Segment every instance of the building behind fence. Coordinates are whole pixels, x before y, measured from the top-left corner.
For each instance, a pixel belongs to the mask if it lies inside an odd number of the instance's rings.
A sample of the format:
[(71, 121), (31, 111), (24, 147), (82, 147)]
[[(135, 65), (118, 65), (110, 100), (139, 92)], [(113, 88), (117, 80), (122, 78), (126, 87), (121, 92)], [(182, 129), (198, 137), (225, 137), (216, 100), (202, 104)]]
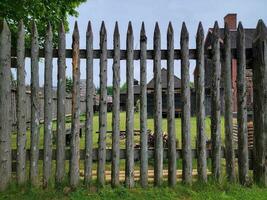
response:
[[(43, 160), (42, 184), (46, 188), (51, 179), (55, 179), (57, 183), (62, 183), (67, 175), (71, 187), (76, 188), (80, 180), (79, 162), (84, 160), (84, 184), (92, 182), (93, 161), (97, 161), (97, 181), (100, 186), (105, 184), (106, 162), (111, 162), (111, 182), (112, 186), (120, 185), (120, 160), (125, 158), (125, 187), (135, 187), (134, 172), (135, 161), (140, 160), (140, 184), (145, 188), (148, 184), (148, 159), (153, 159), (153, 184), (159, 187), (163, 181), (163, 160), (168, 159), (168, 182), (171, 186), (176, 184), (177, 178), (177, 162), (182, 162), (182, 181), (187, 184), (192, 184), (192, 160), (197, 158), (197, 169), (198, 179), (207, 182), (207, 159), (211, 159), (211, 176), (218, 181), (222, 178), (222, 167), (221, 158), (226, 159), (226, 172), (228, 180), (232, 182), (237, 179), (235, 172), (235, 158), (238, 158), (238, 179), (241, 184), (246, 184), (249, 178), (249, 159), (253, 161), (253, 176), (255, 183), (267, 185), (266, 153), (267, 135), (267, 103), (266, 99), (267, 89), (267, 37), (265, 25), (261, 19), (257, 25), (252, 48), (245, 49), (245, 33), (241, 23), (238, 27), (236, 48), (231, 48), (231, 40), (227, 23), (225, 27), (223, 45), (220, 45), (218, 22), (213, 27), (211, 48), (205, 53), (204, 48), (204, 32), (200, 22), (196, 39), (196, 49), (188, 49), (189, 36), (184, 22), (182, 26), (180, 38), (181, 49), (174, 49), (174, 36), (173, 29), (170, 22), (167, 33), (167, 49), (161, 49), (161, 40), (166, 38), (161, 33), (157, 23), (154, 32), (154, 46), (153, 50), (147, 50), (147, 39), (143, 23), (140, 34), (140, 50), (134, 50), (133, 30), (130, 22), (127, 33), (126, 50), (121, 50), (119, 29), (117, 22), (114, 31), (114, 49), (107, 49), (107, 35), (104, 21), (101, 26), (99, 49), (93, 49), (93, 37), (91, 23), (89, 22), (86, 37), (86, 49), (79, 49), (79, 33), (77, 22), (73, 32), (72, 49), (66, 49), (66, 41), (63, 24), (59, 28), (57, 49), (53, 49), (52, 38), (52, 27), (48, 25), (44, 49), (39, 49), (38, 32), (34, 21), (32, 28), (30, 49), (25, 49), (24, 42), (25, 34), (22, 21), (19, 23), (17, 47), (11, 49), (11, 35), (6, 21), (1, 22), (0, 41), (0, 175), (0, 191), (5, 190), (9, 183), (16, 181), (20, 184), (26, 183), (28, 177), (31, 184), (37, 186), (39, 182), (38, 161)], [(154, 118), (155, 144), (153, 149), (147, 149), (147, 92), (146, 83), (147, 67), (146, 63), (148, 59), (153, 60), (154, 86)], [(253, 152), (248, 150), (247, 131), (246, 89), (246, 62), (249, 58), (254, 64), (250, 66), (253, 70), (254, 120), (254, 139)], [(66, 58), (72, 58), (73, 70), (71, 141), (70, 149), (65, 148), (65, 118), (66, 110), (65, 103)], [(176, 129), (181, 127), (175, 127), (174, 80), (174, 60), (181, 60), (181, 81), (182, 149), (176, 149)], [(191, 149), (190, 120), (190, 94), (189, 59), (196, 59), (196, 89), (197, 145), (196, 149)], [(120, 60), (126, 60), (127, 93), (126, 122), (126, 149), (120, 149), (119, 143), (120, 135)], [(204, 56), (210, 57), (212, 62), (211, 83), (211, 149), (206, 149), (205, 116), (205, 82)], [(11, 64), (11, 58), (17, 58), (17, 149), (11, 149)], [(93, 113), (94, 97), (93, 70), (98, 66), (93, 66), (93, 59), (100, 59), (99, 137), (97, 149), (93, 149)], [(134, 150), (134, 60), (140, 60), (140, 148)], [(80, 100), (80, 59), (86, 59), (86, 114), (85, 149), (80, 149), (80, 113), (81, 109)], [(107, 115), (107, 59), (113, 59), (112, 149), (106, 149)], [(163, 150), (162, 120), (161, 60), (167, 60), (167, 99), (168, 148)], [(233, 143), (231, 65), (231, 57), (237, 58), (237, 97), (238, 147), (235, 152)], [(26, 149), (26, 98), (25, 79), (25, 57), (31, 57), (31, 128), (30, 149)], [(58, 58), (57, 113), (57, 132), (56, 149), (52, 149), (52, 100), (53, 96), (52, 83), (52, 57)], [(39, 57), (45, 57), (44, 114), (44, 150), (39, 149), (40, 118), (39, 71)], [(223, 82), (224, 86), (224, 91), (225, 144), (221, 139), (221, 100), (220, 96), (221, 68), (224, 72)], [(16, 167), (16, 180), (11, 177), (11, 163), (14, 162)], [(56, 173), (52, 174), (52, 160), (56, 160)], [(69, 174), (65, 170), (65, 160), (69, 160)], [(26, 165), (29, 159), (29, 176)]]

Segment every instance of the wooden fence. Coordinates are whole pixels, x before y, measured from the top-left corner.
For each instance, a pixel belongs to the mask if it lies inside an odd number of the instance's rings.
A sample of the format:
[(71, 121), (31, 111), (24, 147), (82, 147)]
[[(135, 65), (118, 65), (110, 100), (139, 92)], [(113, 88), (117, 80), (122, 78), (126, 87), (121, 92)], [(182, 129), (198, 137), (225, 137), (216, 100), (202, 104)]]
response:
[[(84, 183), (89, 184), (92, 180), (93, 161), (97, 161), (97, 181), (99, 185), (105, 185), (105, 171), (106, 161), (111, 161), (111, 182), (112, 186), (120, 185), (120, 160), (125, 158), (125, 187), (134, 187), (134, 168), (136, 160), (140, 160), (140, 184), (145, 188), (148, 184), (148, 160), (154, 158), (154, 185), (161, 186), (163, 179), (163, 160), (168, 159), (168, 182), (170, 186), (175, 185), (177, 180), (177, 163), (180, 159), (182, 163), (182, 181), (187, 184), (192, 184), (192, 160), (197, 159), (198, 180), (207, 182), (207, 159), (211, 158), (211, 175), (215, 180), (220, 181), (222, 174), (222, 158), (226, 159), (226, 173), (229, 181), (233, 182), (237, 180), (244, 185), (249, 181), (249, 159), (253, 160), (253, 175), (255, 183), (267, 186), (266, 152), (267, 140), (267, 86), (267, 32), (264, 23), (261, 19), (258, 23), (252, 49), (246, 49), (244, 30), (240, 22), (238, 29), (236, 49), (231, 48), (230, 33), (226, 23), (223, 42), (220, 38), (218, 23), (214, 24), (212, 46), (205, 54), (204, 49), (204, 32), (200, 22), (196, 38), (196, 49), (189, 49), (189, 35), (184, 22), (182, 26), (180, 40), (181, 49), (174, 49), (174, 32), (170, 22), (167, 33), (167, 49), (161, 50), (161, 35), (159, 27), (156, 23), (154, 34), (154, 50), (147, 50), (147, 40), (144, 23), (140, 35), (140, 50), (134, 50), (134, 37), (131, 23), (129, 23), (127, 34), (126, 50), (121, 50), (119, 28), (116, 22), (114, 34), (114, 49), (107, 49), (107, 32), (103, 21), (100, 32), (100, 49), (93, 49), (93, 37), (91, 23), (89, 22), (86, 37), (86, 49), (79, 49), (79, 34), (77, 22), (74, 27), (72, 49), (66, 49), (64, 26), (59, 27), (58, 49), (53, 49), (52, 39), (52, 28), (49, 23), (47, 30), (44, 49), (39, 49), (37, 26), (33, 23), (31, 37), (31, 49), (25, 49), (24, 42), (25, 35), (23, 22), (19, 22), (17, 48), (11, 48), (11, 35), (6, 21), (1, 22), (0, 39), (0, 178), (0, 190), (4, 191), (10, 182), (15, 181), (12, 177), (12, 162), (16, 161), (16, 180), (18, 184), (24, 184), (27, 180), (27, 161), (30, 160), (29, 175), (30, 184), (37, 186), (39, 182), (38, 161), (43, 160), (43, 184), (45, 188), (53, 177), (58, 185), (63, 182), (65, 177), (69, 174), (69, 183), (71, 187), (76, 188), (80, 180), (79, 162), (84, 159)], [(147, 110), (146, 87), (147, 59), (152, 59), (154, 64), (154, 95), (155, 107), (154, 113), (155, 149), (148, 149), (147, 142)], [(247, 130), (247, 124), (245, 71), (247, 59), (252, 61), (254, 89), (254, 151), (248, 151)], [(206, 148), (205, 118), (204, 97), (205, 93), (204, 80), (204, 56), (211, 57), (213, 65), (212, 72), (211, 139), (212, 143), (211, 150)], [(176, 133), (174, 107), (174, 60), (181, 60), (182, 102), (182, 149), (176, 149)], [(72, 109), (72, 133), (70, 150), (65, 147), (65, 98), (66, 58), (72, 58), (73, 72)], [(195, 59), (197, 72), (196, 82), (197, 112), (197, 149), (191, 149), (190, 120), (190, 98), (189, 59)], [(120, 149), (119, 145), (120, 123), (120, 60), (126, 60), (127, 94), (126, 129), (126, 149)], [(93, 149), (93, 89), (93, 59), (100, 59), (100, 97), (98, 149)], [(133, 80), (134, 60), (140, 60), (140, 85), (141, 89), (140, 108), (140, 149), (134, 149), (134, 105)], [(86, 59), (86, 116), (85, 149), (80, 149), (80, 139), (79, 135), (80, 123), (79, 117), (80, 113), (79, 81), (80, 77), (80, 59)], [(17, 149), (11, 149), (11, 88), (11, 58), (17, 58)], [(238, 64), (237, 82), (238, 90), (238, 150), (234, 149), (233, 143), (231, 69), (231, 57), (237, 58)], [(167, 149), (163, 149), (162, 124), (161, 60), (167, 60), (168, 82), (167, 100), (168, 106), (168, 115), (167, 119), (169, 140)], [(106, 149), (107, 115), (107, 59), (113, 59), (113, 92), (112, 137), (112, 149)], [(25, 92), (25, 57), (31, 57), (31, 128), (30, 149), (26, 149)], [(57, 136), (56, 149), (52, 149), (52, 114), (51, 110), (52, 92), (52, 57), (58, 58), (57, 113)], [(39, 77), (39, 57), (45, 57), (44, 116), (44, 150), (39, 149), (40, 118)], [(221, 66), (224, 70), (225, 114), (225, 145), (221, 141), (220, 84), (221, 74)], [(65, 171), (65, 160), (70, 160), (69, 173)], [(238, 180), (235, 173), (235, 159), (238, 159)], [(52, 159), (56, 162), (55, 177), (52, 173)]]

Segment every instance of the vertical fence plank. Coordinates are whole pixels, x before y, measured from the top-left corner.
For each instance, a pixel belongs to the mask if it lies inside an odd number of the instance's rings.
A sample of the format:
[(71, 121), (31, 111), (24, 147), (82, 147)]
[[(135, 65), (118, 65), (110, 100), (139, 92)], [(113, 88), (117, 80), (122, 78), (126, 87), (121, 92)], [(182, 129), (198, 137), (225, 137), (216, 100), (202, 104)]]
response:
[(190, 125), (190, 115), (191, 117), (190, 108), (190, 87), (189, 66), (189, 50), (188, 48), (189, 36), (185, 23), (183, 23), (181, 33), (181, 39), (180, 43), (181, 47), (181, 73), (182, 105), (182, 144), (183, 164), (182, 162), (183, 168), (183, 172), (182, 174), (183, 182), (187, 184), (191, 184), (192, 180), (192, 159), (191, 146)]
[(26, 176), (26, 106), (25, 108), (26, 102), (26, 98), (25, 75), (25, 33), (23, 21), (20, 21), (19, 24), (18, 32), (17, 47), (17, 105), (17, 159), (17, 164), (16, 162), (17, 168), (17, 181), (19, 185), (25, 184), (27, 179)]
[(219, 28), (217, 20), (214, 26), (212, 35), (213, 39), (212, 44), (212, 79), (211, 100), (211, 129), (212, 151), (212, 173), (215, 180), (219, 180), (220, 178), (220, 171), (221, 165), (220, 167), (221, 160), (220, 162), (221, 156), (221, 109), (220, 92), (221, 84), (220, 86), (221, 73), (220, 52), (219, 32)]
[(62, 184), (64, 180), (65, 174), (65, 110), (66, 88), (66, 57), (65, 53), (66, 49), (66, 41), (65, 34), (64, 25), (65, 24), (61, 23), (59, 29), (58, 36), (59, 34), (58, 45), (58, 63), (57, 96), (57, 130), (56, 151), (56, 183), (58, 184)]
[(176, 142), (175, 121), (175, 104), (174, 83), (174, 43), (173, 28), (171, 22), (170, 22), (168, 27), (167, 36), (167, 49), (168, 53), (167, 62), (167, 106), (168, 115), (167, 113), (168, 121), (168, 182), (170, 186), (174, 186), (176, 183)]
[(86, 122), (85, 143), (85, 157), (84, 166), (85, 164), (84, 171), (85, 171), (84, 176), (84, 183), (87, 185), (91, 183), (92, 179), (92, 175), (93, 147), (93, 119), (94, 113), (93, 109), (94, 103), (94, 94), (95, 88), (94, 90), (93, 75), (93, 34), (91, 24), (91, 22), (89, 21), (86, 34)]
[(98, 184), (101, 186), (105, 184), (105, 174), (106, 152), (106, 140), (107, 118), (107, 35), (105, 25), (103, 21), (102, 23), (100, 33), (100, 48), (101, 52), (100, 59), (100, 100), (99, 121), (99, 128), (98, 149), (98, 157), (97, 176)]
[(206, 145), (205, 124), (205, 77), (204, 56), (204, 32), (203, 27), (201, 22), (200, 22), (198, 27), (196, 41), (197, 58), (196, 61), (196, 100), (197, 104), (196, 106), (197, 112), (196, 110), (197, 116), (197, 150), (198, 154), (197, 161), (198, 179), (202, 182), (207, 182), (207, 166)]
[(225, 23), (224, 34), (224, 88), (224, 93), (225, 109), (224, 113), (225, 121), (224, 125), (225, 127), (225, 151), (226, 165), (226, 169), (227, 177), (230, 182), (234, 182), (235, 180), (235, 159), (233, 141), (234, 143), (233, 136), (233, 124), (232, 119), (233, 121), (232, 110), (232, 90), (231, 69), (232, 64), (231, 49), (231, 41), (229, 29), (227, 23)]
[(247, 114), (246, 79), (246, 68), (245, 35), (243, 27), (241, 23), (241, 21), (238, 26), (237, 37), (237, 103), (238, 111), (237, 115), (238, 127), (238, 164), (239, 180), (242, 185), (246, 184), (248, 180), (248, 171), (249, 167), (248, 158), (248, 144), (247, 121)]
[(254, 64), (253, 71), (253, 77), (254, 111), (254, 163), (253, 161), (254, 167), (254, 181), (258, 184), (262, 185), (267, 186), (267, 180), (266, 157), (267, 152), (266, 146), (267, 142), (267, 138), (266, 134), (267, 130), (267, 104), (266, 100), (267, 88), (266, 89), (267, 81), (267, 30), (265, 25), (263, 21), (259, 20), (256, 30), (255, 37), (253, 44), (253, 66)]
[(161, 40), (160, 31), (158, 23), (156, 23), (154, 34), (154, 70), (153, 68), (154, 74), (154, 125), (155, 143), (154, 147), (155, 155), (154, 161), (155, 159), (154, 166), (154, 185), (159, 187), (162, 183), (163, 175), (163, 145), (162, 124), (162, 94), (161, 73)]
[(70, 166), (70, 184), (72, 188), (78, 187), (77, 186), (79, 182), (79, 170), (80, 148), (80, 65), (79, 44), (79, 33), (77, 21), (76, 21), (72, 37), (73, 41), (72, 46), (72, 75), (73, 79), (72, 96), (72, 111), (71, 132), (71, 140), (70, 147), (71, 151)]
[(31, 157), (30, 164), (30, 181), (32, 185), (36, 186), (39, 184), (38, 179), (38, 168), (39, 148), (39, 139), (40, 127), (39, 129), (40, 121), (40, 110), (39, 89), (40, 91), (39, 84), (39, 50), (38, 35), (37, 28), (35, 23), (34, 21), (32, 26), (31, 45), (31, 140), (30, 159)]
[(134, 44), (133, 39), (134, 41), (132, 26), (131, 22), (129, 22), (127, 33), (126, 49), (127, 53), (126, 70), (127, 92), (127, 99), (126, 120), (126, 174), (125, 178), (126, 186), (130, 188), (134, 187), (134, 93), (133, 89), (134, 79), (134, 71), (133, 54), (134, 56), (133, 47)]
[(11, 82), (11, 41), (11, 34), (7, 24), (5, 20), (1, 21), (0, 30), (0, 71), (0, 109), (1, 113), (0, 118), (0, 173), (0, 192), (6, 189), (11, 180), (11, 118), (10, 114), (11, 108), (11, 92), (10, 88)]
[(44, 97), (44, 152), (43, 173), (43, 186), (45, 189), (48, 185), (51, 177), (52, 157), (52, 77), (53, 67), (52, 62), (53, 56), (52, 58), (53, 48), (53, 41), (52, 28), (50, 24), (51, 23), (49, 23), (46, 34), (45, 43), (45, 70)]
[(116, 22), (113, 39), (114, 50), (113, 67), (113, 108), (112, 106), (113, 111), (112, 118), (112, 181), (112, 186), (118, 186), (119, 184), (119, 178), (120, 170), (119, 166), (120, 158), (120, 144), (119, 146), (120, 140), (120, 37), (118, 25), (118, 22)]
[(148, 140), (147, 131), (147, 89), (146, 85), (147, 81), (147, 60), (146, 62), (147, 56), (146, 52), (147, 48), (147, 39), (146, 35), (144, 22), (142, 22), (142, 24), (140, 34), (140, 95), (141, 93), (140, 100), (140, 132), (141, 154), (141, 158), (140, 165), (141, 163), (140, 172), (140, 178), (141, 186), (143, 187), (147, 187), (148, 183), (148, 156), (147, 152), (148, 148), (147, 144)]

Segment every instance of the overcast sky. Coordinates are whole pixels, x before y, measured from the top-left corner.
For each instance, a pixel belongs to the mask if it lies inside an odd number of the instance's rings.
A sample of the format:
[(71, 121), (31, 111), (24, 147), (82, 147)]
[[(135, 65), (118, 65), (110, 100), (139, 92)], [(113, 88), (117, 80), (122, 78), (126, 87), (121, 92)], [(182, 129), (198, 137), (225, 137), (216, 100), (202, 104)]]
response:
[[(79, 16), (78, 18), (69, 17), (70, 29), (70, 33), (67, 34), (67, 48), (71, 48), (71, 36), (75, 20), (79, 21), (78, 22), (80, 33), (80, 44), (81, 48), (85, 48), (85, 35), (88, 21), (91, 20), (93, 28), (94, 38), (94, 48), (99, 49), (99, 31), (102, 19), (105, 23), (108, 35), (108, 48), (113, 48), (113, 38), (112, 38), (115, 22), (118, 21), (121, 38), (121, 48), (125, 49), (126, 34), (128, 22), (132, 21), (134, 32), (134, 39), (135, 49), (139, 49), (139, 33), (142, 20), (145, 22), (148, 39), (148, 48), (151, 49), (153, 45), (153, 34), (155, 22), (159, 22), (161, 33), (161, 40), (162, 48), (166, 49), (166, 32), (169, 21), (173, 24), (175, 36), (175, 48), (181, 48), (179, 43), (181, 24), (185, 20), (190, 36), (190, 47), (195, 48), (195, 36), (198, 23), (202, 21), (206, 33), (209, 27), (213, 26), (215, 20), (218, 20), (220, 28), (223, 26), (223, 17), (229, 13), (237, 13), (238, 21), (242, 21), (244, 28), (255, 28), (258, 20), (263, 19), (267, 24), (267, 1), (265, 0), (178, 0), (89, 0), (78, 8)], [(94, 63), (94, 81), (97, 86), (99, 85), (99, 63), (97, 59)], [(108, 60), (108, 85), (112, 85), (112, 60)], [(121, 61), (121, 83), (125, 82), (125, 61)], [(148, 81), (152, 76), (153, 62), (149, 60), (148, 65)], [(85, 79), (85, 61), (81, 59), (81, 78)], [(175, 73), (179, 78), (180, 74), (180, 61), (175, 61)], [(135, 61), (135, 78), (139, 80), (139, 62)], [(71, 77), (71, 60), (67, 60), (67, 75)], [(40, 66), (40, 84), (43, 85), (43, 63)], [(54, 64), (54, 85), (56, 85), (57, 67), (55, 59)], [(193, 72), (195, 63), (190, 61), (191, 80), (193, 80), (192, 72)], [(166, 62), (162, 60), (162, 67), (166, 67)], [(27, 83), (31, 79), (27, 76)]]

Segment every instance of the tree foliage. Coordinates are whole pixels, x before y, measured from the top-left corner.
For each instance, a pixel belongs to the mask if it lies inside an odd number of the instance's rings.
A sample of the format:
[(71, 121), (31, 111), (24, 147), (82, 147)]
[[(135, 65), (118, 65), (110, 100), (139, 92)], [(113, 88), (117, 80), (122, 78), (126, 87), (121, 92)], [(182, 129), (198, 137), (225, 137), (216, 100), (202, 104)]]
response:
[(72, 92), (73, 82), (72, 78), (71, 77), (67, 77), (66, 80), (66, 91), (67, 93), (71, 93)]
[(78, 14), (76, 8), (82, 3), (87, 0), (0, 0), (0, 19), (5, 18), (9, 25), (12, 35), (12, 45), (15, 45), (17, 35), (16, 33), (18, 22), (23, 19), (26, 31), (26, 46), (29, 46), (29, 35), (31, 31), (32, 21), (35, 20), (38, 30), (40, 37), (40, 45), (44, 44), (43, 43), (47, 24), (50, 22), (53, 28), (54, 36), (54, 42), (56, 45), (57, 37), (57, 31), (60, 23), (63, 22), (67, 32), (69, 29), (67, 19), (68, 16), (77, 16)]

